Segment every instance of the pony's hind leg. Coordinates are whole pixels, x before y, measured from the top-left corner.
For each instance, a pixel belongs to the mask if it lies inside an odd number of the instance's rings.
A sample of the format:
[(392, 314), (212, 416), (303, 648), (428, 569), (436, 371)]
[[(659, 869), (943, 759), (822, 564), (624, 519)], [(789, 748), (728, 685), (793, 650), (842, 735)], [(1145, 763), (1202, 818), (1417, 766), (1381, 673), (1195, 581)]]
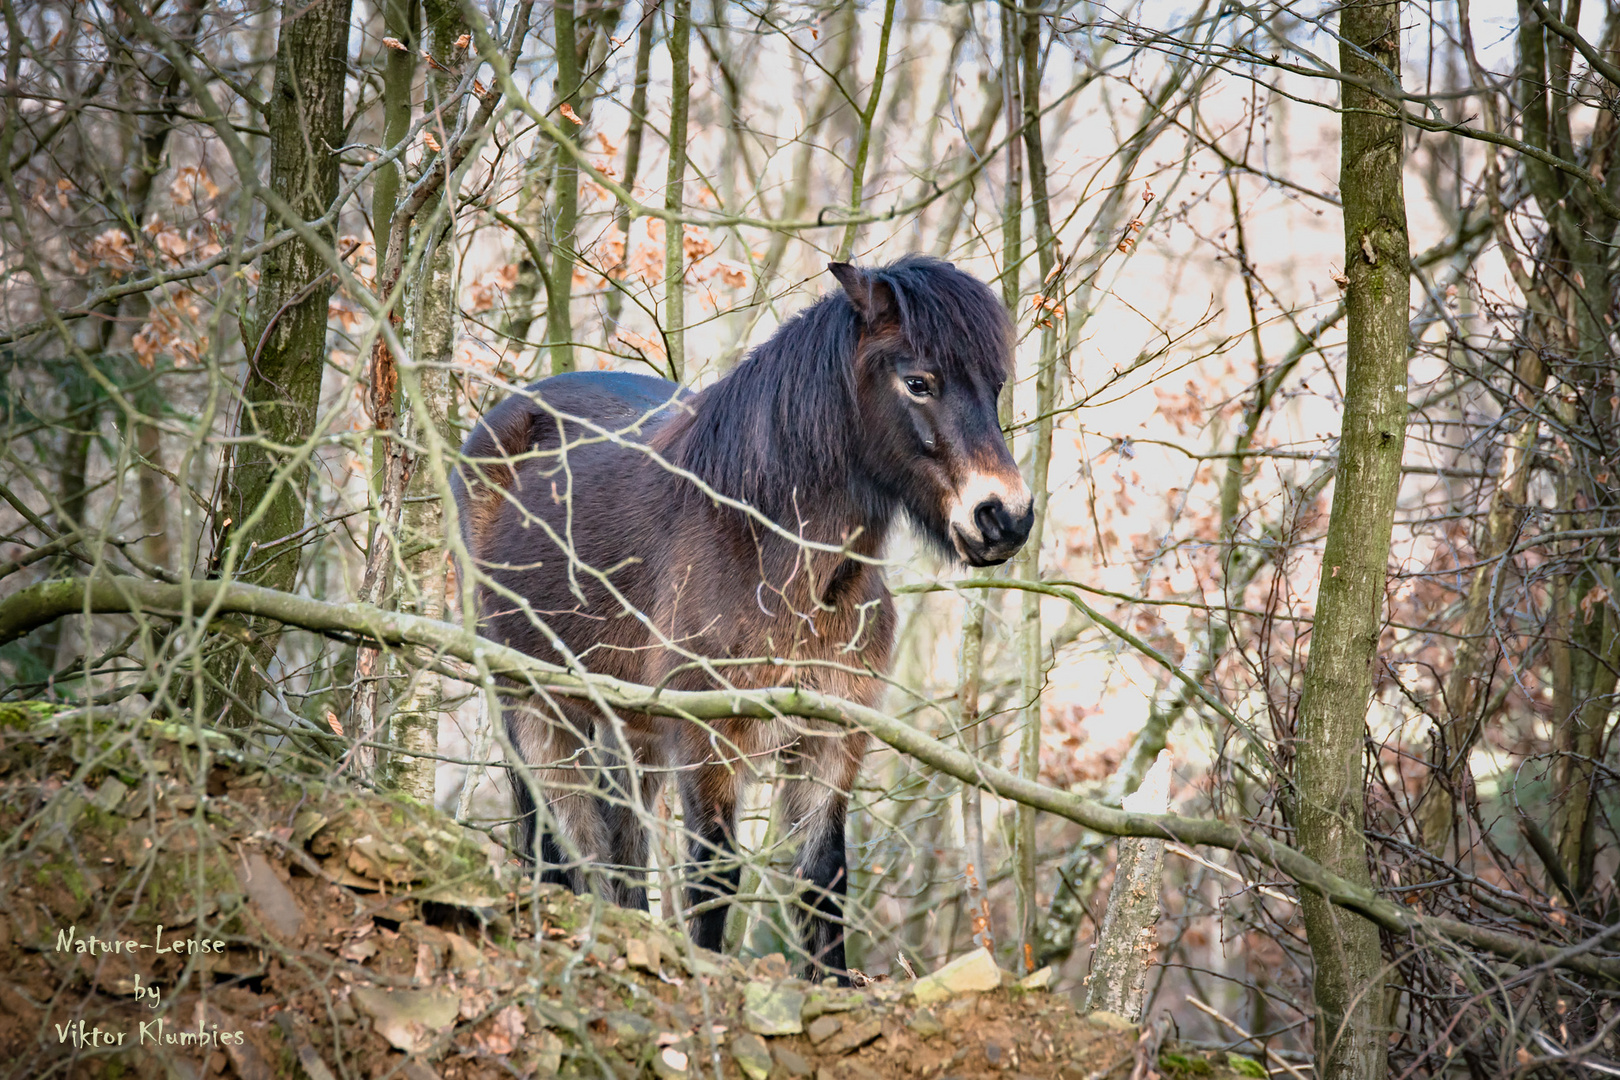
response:
[(706, 763), (681, 771), (679, 783), (685, 828), (690, 837), (689, 850), (693, 873), (686, 892), (689, 906), (713, 905), (691, 917), (689, 931), (694, 944), (717, 952), (722, 947), (729, 904), (717, 903), (736, 894), (742, 869), (735, 856), (737, 806), (743, 779), (735, 765)]
[(799, 843), (794, 876), (804, 883), (802, 930), (809, 975), (815, 980), (832, 974), (845, 986), (849, 981), (845, 956), (844, 903), (849, 885), (845, 828), (848, 800), (864, 754), (867, 737), (860, 733), (805, 734), (787, 757), (786, 766), (794, 775), (782, 784), (783, 816)]
[[(602, 770), (603, 786), (599, 801), (599, 810), (609, 838), (613, 878), (610, 895), (619, 906), (648, 911), (647, 870), (649, 862), (649, 829), (661, 779), (657, 772), (640, 771), (646, 761), (639, 761), (629, 766), (621, 764)], [(633, 777), (630, 769), (637, 769)]]
[[(517, 708), (507, 715), (508, 736), (533, 779), (532, 788), (517, 768), (512, 769), (513, 803), (517, 818), (516, 840), (520, 855), (532, 863), (538, 838), (542, 881), (560, 883), (577, 893), (600, 888), (594, 868), (611, 857), (609, 834), (596, 794), (596, 770), (586, 759), (584, 733), (572, 717), (547, 714), (532, 708)], [(533, 788), (537, 787), (545, 803), (548, 819), (543, 830)]]

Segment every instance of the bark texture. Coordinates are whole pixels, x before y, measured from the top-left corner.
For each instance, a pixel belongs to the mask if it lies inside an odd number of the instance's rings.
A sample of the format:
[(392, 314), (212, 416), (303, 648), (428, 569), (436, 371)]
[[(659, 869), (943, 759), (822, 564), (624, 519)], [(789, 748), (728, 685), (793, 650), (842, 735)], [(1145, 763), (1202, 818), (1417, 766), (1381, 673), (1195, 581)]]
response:
[[(227, 482), (218, 546), (227, 560), (235, 546), (236, 577), (280, 591), (293, 588), (298, 573), (300, 546), (294, 538), (303, 528), (308, 470), (302, 465), (283, 477), (283, 449), (303, 443), (314, 429), (326, 354), (328, 306), (332, 290), (331, 270), (318, 251), (302, 240), (294, 240), (265, 255), (252, 318), (244, 322), (244, 343), (250, 360), (243, 387), (238, 435), (253, 440), (238, 444)], [(343, 144), (343, 112), (351, 0), (292, 1), (283, 6), (274, 80), (269, 103), (270, 186), (304, 221), (322, 216), (337, 195), (340, 162), (332, 149)], [(226, 680), (232, 691), (231, 722), (248, 723), (262, 686), (259, 674), (275, 651), (278, 636), (268, 628)], [(330, 226), (321, 232), (331, 242)]]
[[(1124, 838), (1120, 839), (1114, 879), (1086, 985), (1085, 1011), (1106, 1010), (1134, 1021), (1142, 1018), (1147, 978), (1158, 944), (1155, 928), (1160, 914), (1160, 899), (1165, 841), (1152, 839)], [(1169, 751), (1162, 751), (1137, 790), (1125, 798), (1123, 807), (1127, 812), (1163, 814), (1168, 810), (1171, 763)]]
[[(1340, 183), (1344, 209), (1347, 339), (1344, 412), (1336, 480), (1309, 657), (1298, 714), (1295, 823), (1301, 851), (1342, 877), (1366, 887), (1371, 883), (1364, 838), (1364, 734), (1373, 681), (1407, 413), (1409, 251), (1402, 179), (1402, 128), (1391, 103), (1367, 87), (1398, 94), (1400, 6), (1385, 0), (1356, 0), (1341, 9), (1341, 67), (1358, 83), (1344, 83)], [(1318, 1075), (1327, 1080), (1372, 1080), (1383, 1076), (1386, 1053), (1380, 936), (1376, 926), (1303, 893), (1301, 901), (1313, 961)]]

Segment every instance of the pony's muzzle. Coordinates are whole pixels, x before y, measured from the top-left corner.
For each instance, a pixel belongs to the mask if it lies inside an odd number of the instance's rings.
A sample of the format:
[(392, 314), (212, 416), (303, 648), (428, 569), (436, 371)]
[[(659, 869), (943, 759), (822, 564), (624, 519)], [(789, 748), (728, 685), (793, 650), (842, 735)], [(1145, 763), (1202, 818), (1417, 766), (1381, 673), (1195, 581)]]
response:
[(1004, 563), (1019, 551), (1029, 537), (1034, 519), (1032, 500), (1025, 499), (1021, 506), (1010, 507), (1000, 495), (992, 495), (975, 504), (970, 518), (975, 528), (971, 531), (958, 527), (954, 530), (956, 545), (964, 558), (970, 565), (981, 567)]

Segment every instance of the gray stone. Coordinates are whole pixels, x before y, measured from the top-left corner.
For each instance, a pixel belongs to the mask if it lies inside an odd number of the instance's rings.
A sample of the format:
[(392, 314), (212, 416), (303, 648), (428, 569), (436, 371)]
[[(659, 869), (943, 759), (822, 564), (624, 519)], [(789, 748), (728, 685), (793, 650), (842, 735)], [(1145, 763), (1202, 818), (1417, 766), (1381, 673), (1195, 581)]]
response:
[(879, 1037), (882, 1033), (882, 1023), (880, 1019), (874, 1018), (862, 1022), (852, 1024), (845, 1027), (818, 1047), (819, 1052), (829, 1054), (844, 1054), (854, 1051)]
[(921, 1008), (908, 1022), (908, 1027), (920, 1037), (927, 1039), (943, 1033), (945, 1029), (931, 1008)]
[(843, 1026), (842, 1020), (832, 1016), (821, 1016), (810, 1022), (806, 1028), (806, 1033), (813, 1045), (820, 1043), (837, 1033)]
[(106, 813), (114, 813), (126, 796), (130, 789), (116, 777), (108, 775), (97, 789), (92, 801), (97, 808)]
[(393, 1046), (409, 1054), (421, 1052), (431, 1046), (438, 1033), (454, 1025), (459, 1012), (460, 1002), (459, 994), (446, 989), (424, 990), (394, 990), (378, 988), (355, 987), (350, 996), (359, 1010), (371, 1016), (378, 1033)]
[(769, 1048), (762, 1038), (752, 1033), (741, 1033), (731, 1039), (730, 1046), (731, 1052), (744, 1074), (752, 1080), (766, 1080), (772, 1070), (772, 1058)]
[(790, 1048), (782, 1045), (777, 1045), (772, 1048), (776, 1062), (792, 1077), (809, 1077), (814, 1070), (806, 1058)]
[(797, 1034), (803, 1031), (802, 1014), (805, 998), (803, 991), (790, 986), (751, 981), (745, 989), (743, 1020), (748, 1029), (758, 1035), (780, 1035)]
[(254, 851), (234, 863), (236, 875), (264, 926), (280, 939), (289, 941), (299, 936), (306, 914), (293, 894), (277, 875), (271, 864), (261, 852)]
[(622, 1042), (641, 1045), (651, 1040), (658, 1030), (655, 1024), (646, 1017), (634, 1012), (626, 1011), (615, 1011), (606, 1015), (603, 1019), (614, 1036)]

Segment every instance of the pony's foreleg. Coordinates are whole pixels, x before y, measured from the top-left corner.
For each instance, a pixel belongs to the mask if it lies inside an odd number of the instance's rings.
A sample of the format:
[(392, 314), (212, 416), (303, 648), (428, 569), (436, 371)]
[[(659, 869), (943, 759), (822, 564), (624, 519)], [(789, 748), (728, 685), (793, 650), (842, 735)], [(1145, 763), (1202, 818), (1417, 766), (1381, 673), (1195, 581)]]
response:
[(685, 827), (690, 836), (689, 850), (693, 876), (687, 889), (687, 901), (690, 906), (713, 905), (691, 917), (689, 931), (694, 944), (717, 952), (722, 946), (729, 904), (713, 903), (735, 895), (742, 870), (735, 857), (736, 816), (742, 778), (736, 767), (710, 762), (681, 771), (679, 784)]
[(784, 816), (799, 840), (794, 876), (804, 882), (802, 929), (809, 974), (815, 980), (832, 974), (843, 986), (849, 983), (845, 954), (844, 903), (849, 886), (845, 828), (849, 794), (857, 776), (866, 745), (865, 734), (805, 735), (789, 759), (789, 768), (799, 774), (783, 784)]

